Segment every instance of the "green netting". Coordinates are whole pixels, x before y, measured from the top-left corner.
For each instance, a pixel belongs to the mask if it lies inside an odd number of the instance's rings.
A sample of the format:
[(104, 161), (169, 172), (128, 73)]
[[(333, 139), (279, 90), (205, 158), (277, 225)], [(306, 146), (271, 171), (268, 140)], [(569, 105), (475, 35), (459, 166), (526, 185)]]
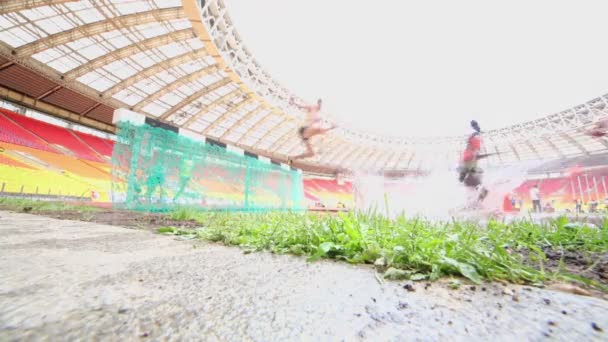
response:
[(119, 123), (117, 139), (113, 151), (112, 184), (112, 200), (115, 207), (147, 211), (164, 211), (186, 206), (209, 210), (219, 209), (252, 211), (271, 210), (303, 210), (303, 186), (301, 173), (232, 152), (221, 147), (193, 140), (167, 130), (146, 125), (137, 126), (130, 123)]

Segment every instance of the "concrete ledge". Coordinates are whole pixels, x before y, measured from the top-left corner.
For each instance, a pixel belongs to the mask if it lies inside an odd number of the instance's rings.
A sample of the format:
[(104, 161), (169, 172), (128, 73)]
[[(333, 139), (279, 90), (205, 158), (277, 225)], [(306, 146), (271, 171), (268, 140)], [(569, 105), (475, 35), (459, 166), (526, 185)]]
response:
[(124, 108), (119, 108), (114, 111), (112, 123), (115, 124), (121, 122), (128, 122), (132, 123), (136, 125), (145, 125), (145, 116), (141, 114), (134, 112)]

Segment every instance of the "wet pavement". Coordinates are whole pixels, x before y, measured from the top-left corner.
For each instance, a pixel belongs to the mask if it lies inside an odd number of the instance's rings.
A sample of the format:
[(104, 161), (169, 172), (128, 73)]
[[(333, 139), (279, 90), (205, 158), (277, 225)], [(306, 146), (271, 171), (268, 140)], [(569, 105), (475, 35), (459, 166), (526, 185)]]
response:
[(302, 258), (261, 253), (244, 254), (242, 250), (194, 241), (176, 241), (175, 237), (156, 235), (147, 231), (5, 212), (0, 212), (0, 340), (74, 340), (161, 340), (254, 341), (297, 340), (333, 341), (474, 340), (544, 340), (548, 337), (559, 340), (607, 340), (608, 301), (537, 288), (503, 284), (472, 285), (464, 283), (458, 290), (450, 289), (446, 280), (428, 284), (424, 282), (404, 287), (404, 282), (377, 282), (372, 268), (328, 261), (309, 263)]

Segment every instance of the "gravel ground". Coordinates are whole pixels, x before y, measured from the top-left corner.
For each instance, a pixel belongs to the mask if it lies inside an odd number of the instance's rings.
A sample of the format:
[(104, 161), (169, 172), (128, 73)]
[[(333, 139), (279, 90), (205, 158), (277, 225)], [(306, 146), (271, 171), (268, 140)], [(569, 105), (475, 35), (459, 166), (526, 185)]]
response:
[(457, 290), (450, 289), (445, 281), (404, 286), (404, 282), (377, 282), (371, 268), (327, 261), (310, 263), (301, 258), (260, 253), (244, 254), (242, 250), (194, 241), (176, 241), (174, 237), (156, 235), (147, 231), (13, 213), (2, 211), (0, 215), (0, 340), (126, 340), (205, 340), (209, 341), (338, 340), (402, 341), (407, 340), (543, 340), (549, 337), (559, 340), (607, 340), (608, 302), (600, 299), (541, 289), (511, 285), (492, 284), (472, 286), (464, 284)]

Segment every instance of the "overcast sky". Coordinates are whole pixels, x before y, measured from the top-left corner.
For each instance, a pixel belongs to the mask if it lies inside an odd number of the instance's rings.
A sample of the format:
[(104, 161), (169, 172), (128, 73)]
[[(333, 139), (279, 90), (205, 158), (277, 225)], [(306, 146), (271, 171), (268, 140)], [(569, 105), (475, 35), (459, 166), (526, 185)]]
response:
[(386, 135), (417, 136), (464, 134), (468, 132), (468, 121), (476, 118), (484, 130), (545, 116), (577, 105), (608, 92), (608, 0), (521, 0), (499, 1), (477, 0), (426, 0), (422, 1), (390, 0), (361, 1), (353, 0), (224, 0), (240, 35), (259, 62), (278, 81), (303, 98), (312, 101), (319, 97), (324, 98), (325, 112), (355, 128)]

